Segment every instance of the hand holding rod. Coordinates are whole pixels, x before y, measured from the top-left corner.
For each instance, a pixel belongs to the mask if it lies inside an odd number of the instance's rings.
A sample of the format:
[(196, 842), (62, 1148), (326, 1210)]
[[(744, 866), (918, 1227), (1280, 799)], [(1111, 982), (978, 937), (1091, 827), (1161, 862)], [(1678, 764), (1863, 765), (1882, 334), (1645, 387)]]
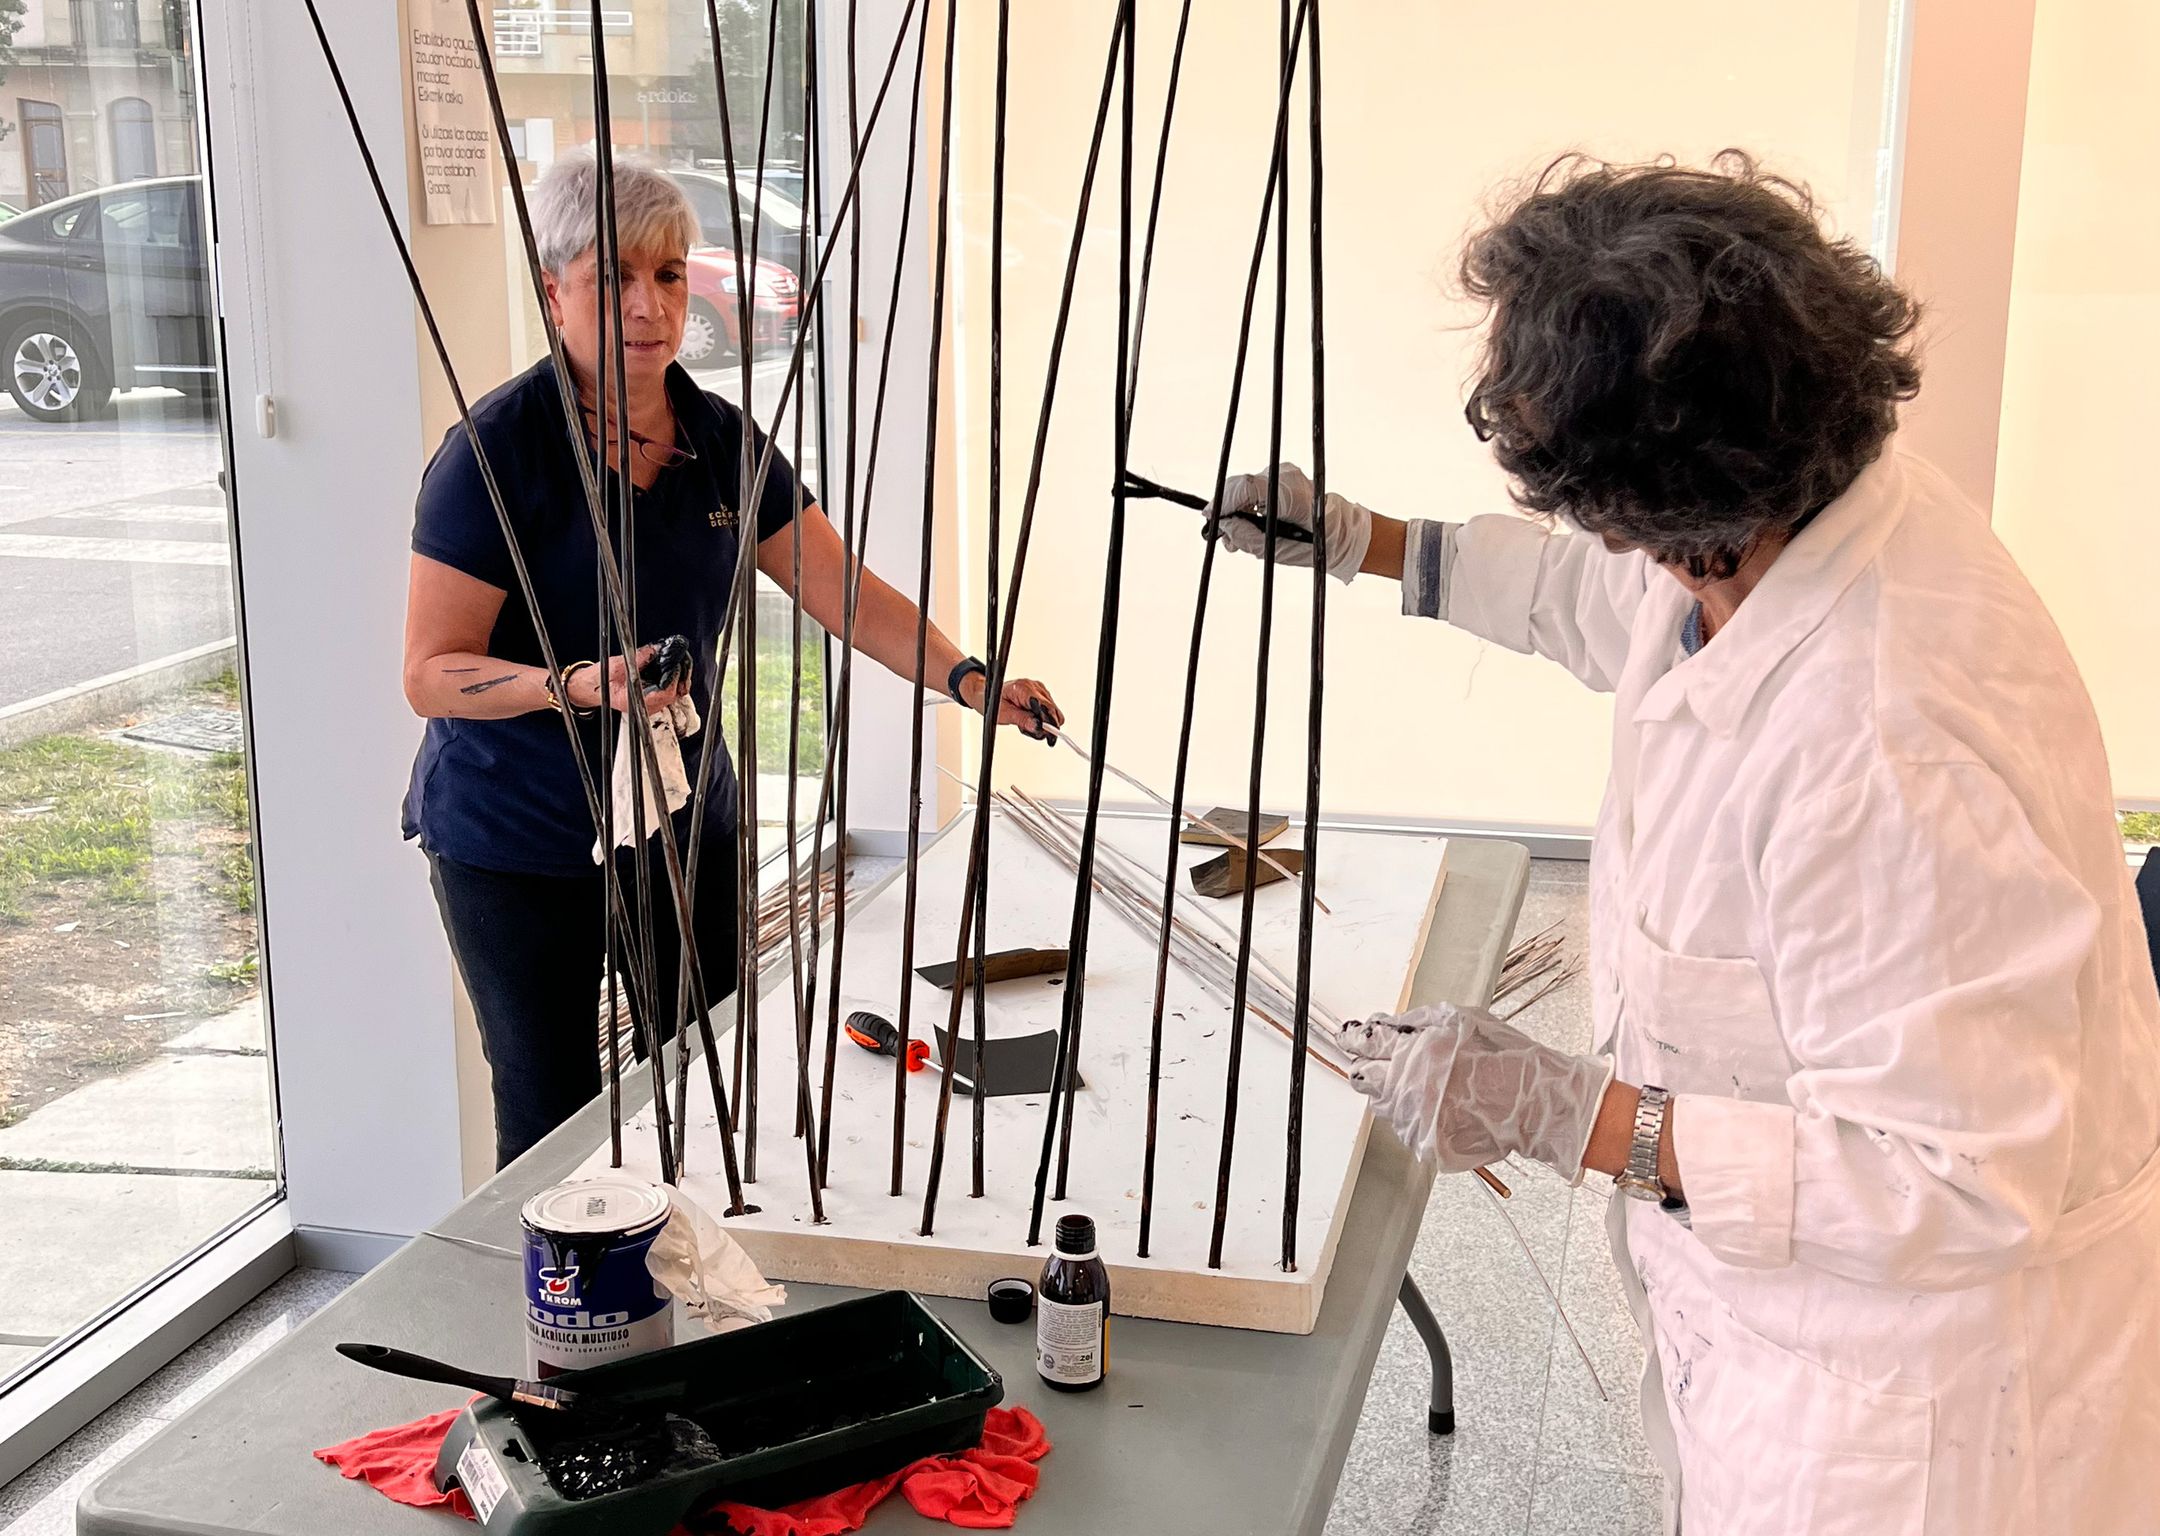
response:
[[(1210, 502), (1195, 494), (1166, 487), (1128, 471), (1121, 483), (1122, 492), (1127, 498), (1160, 499), (1201, 512), (1211, 511)], [(1315, 541), (1312, 531), (1278, 517), (1274, 529), (1276, 539), (1310, 545)], [(1266, 523), (1263, 514), (1240, 510), (1221, 513), (1217, 516), (1238, 519), (1265, 533)]]

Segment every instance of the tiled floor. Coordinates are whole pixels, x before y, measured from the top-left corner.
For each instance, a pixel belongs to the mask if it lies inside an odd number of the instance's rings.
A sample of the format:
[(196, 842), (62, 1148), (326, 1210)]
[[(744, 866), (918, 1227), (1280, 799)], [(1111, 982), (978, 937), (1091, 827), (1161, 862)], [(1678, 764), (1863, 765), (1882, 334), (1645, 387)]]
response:
[[(1447, 1438), (1427, 1434), (1429, 1366), (1422, 1344), (1399, 1312), (1384, 1343), (1328, 1528), (1329, 1536), (1441, 1536), (1653, 1536), (1658, 1531), (1660, 1486), (1642, 1441), (1633, 1396), (1641, 1355), (1605, 1247), (1602, 1179), (1572, 1191), (1539, 1170), (1517, 1170), (1505, 1212), (1474, 1179), (1442, 1179), (1428, 1208), (1412, 1269), (1448, 1335), (1454, 1360), (1458, 1430)], [(285, 1279), (0, 1493), (0, 1527), (17, 1536), (67, 1536), (80, 1490), (170, 1419), (233, 1374), (349, 1283), (351, 1276), (300, 1270)], [(1540, 861), (1535, 867), (1518, 935), (1561, 921), (1576, 953), (1586, 940), (1582, 864)], [(1580, 983), (1546, 999), (1518, 1021), (1544, 1040), (1575, 1050), (1589, 1045), (1588, 990)], [(1509, 1229), (1510, 1216), (1561, 1299), (1602, 1384), (1602, 1397)]]
[[(1607, 1180), (1593, 1178), (1574, 1191), (1540, 1169), (1518, 1167), (1509, 1179), (1515, 1193), (1504, 1208), (1470, 1177), (1440, 1179), (1429, 1205), (1411, 1269), (1448, 1336), (1455, 1370), (1457, 1432), (1436, 1438), (1425, 1430), (1430, 1371), (1423, 1345), (1399, 1311), (1389, 1329), (1342, 1478), (1327, 1536), (1468, 1536), (1653, 1536), (1660, 1528), (1660, 1482), (1642, 1439), (1635, 1395), (1642, 1354), (1612, 1266), (1604, 1230)], [(1581, 954), (1587, 941), (1585, 864), (1538, 860), (1517, 932), (1520, 939), (1562, 921), (1571, 952)], [(1589, 989), (1582, 981), (1546, 998), (1515, 1021), (1546, 1042), (1577, 1051), (1590, 1045)], [(1507, 1225), (1510, 1216), (1560, 1298), (1598, 1378), (1594, 1382)]]

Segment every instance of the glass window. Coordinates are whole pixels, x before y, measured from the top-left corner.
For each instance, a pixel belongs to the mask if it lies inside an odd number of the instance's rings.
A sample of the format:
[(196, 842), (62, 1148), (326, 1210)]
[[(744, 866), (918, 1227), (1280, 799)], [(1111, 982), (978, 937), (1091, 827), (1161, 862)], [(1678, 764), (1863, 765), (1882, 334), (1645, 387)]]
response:
[[(193, 79), (177, 37), (112, 100), (113, 67), (54, 49), (36, 68), (53, 101), (24, 104), (25, 143), (0, 157), (26, 167), (43, 212), (10, 228), (0, 287), (0, 710), (14, 710), (0, 729), (0, 1289), (10, 1302), (0, 1346), (0, 1393), (59, 1357), (111, 1310), (281, 1190), (259, 960), (246, 753), (243, 746), (210, 263), (198, 209), (204, 194)], [(155, 120), (175, 125), (168, 179), (104, 192), (95, 159), (67, 160), (63, 124), (112, 124), (115, 174), (154, 173), (147, 137)], [(81, 711), (85, 686), (128, 670), (151, 680), (140, 704)], [(132, 4), (91, 10), (92, 41), (134, 41)]]
[(139, 47), (141, 40), (138, 0), (71, 0), (71, 12), (76, 40), (80, 46)]
[(157, 172), (156, 132), (152, 112), (147, 102), (138, 97), (124, 97), (113, 102), (108, 110), (111, 128), (114, 177), (115, 181), (133, 181), (155, 176)]

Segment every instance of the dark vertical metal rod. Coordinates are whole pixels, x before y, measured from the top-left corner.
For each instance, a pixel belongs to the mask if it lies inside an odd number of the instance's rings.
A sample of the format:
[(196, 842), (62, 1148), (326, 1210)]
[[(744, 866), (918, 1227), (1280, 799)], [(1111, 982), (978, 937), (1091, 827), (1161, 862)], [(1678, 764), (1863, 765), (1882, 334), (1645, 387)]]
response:
[[(834, 848), (842, 873), (842, 896), (833, 913), (832, 963), (817, 1145), (819, 1183), (829, 1183), (831, 1125), (844, 966), (847, 908), (843, 893), (847, 851), (847, 804), (852, 741), (851, 701), (857, 585), (848, 578), (860, 556), (857, 501), (860, 343), (859, 320), (862, 273), (862, 219), (859, 205), (851, 227), (847, 293), (847, 348), (845, 372), (845, 468), (842, 537), (843, 546), (842, 641), (838, 683), (834, 693), (838, 743), (834, 781)], [(846, 102), (851, 156), (860, 164), (864, 151), (858, 109), (858, 0), (846, 0)]]
[[(801, 478), (805, 422), (815, 402), (822, 444), (824, 374), (820, 363), (817, 390), (805, 390), (798, 400), (795, 421), (796, 506), (791, 526), (792, 615), (791, 622), (787, 814), (791, 995), (795, 1016), (796, 1132), (804, 1147), (807, 1183), (814, 1225), (826, 1222), (815, 1160), (815, 1137), (811, 1134), (813, 1099), (809, 1066), (814, 975), (805, 978), (803, 932), (795, 906), (798, 886), (799, 790), (803, 631), (801, 519), (809, 503)], [(806, 26), (799, 68), (804, 104), (805, 220), (798, 237), (798, 273), (808, 267), (808, 252), (821, 203), (815, 80), (815, 6), (814, 2), (805, 7)], [(821, 860), (814, 857), (808, 874), (809, 970), (814, 974), (822, 890)], [(806, 293), (798, 317), (798, 344), (822, 323), (821, 291)], [(822, 800), (814, 809), (821, 835), (824, 810)], [(827, 466), (821, 452), (818, 470), (822, 476)]]
[[(1288, 113), (1277, 116), (1277, 156), (1283, 168), (1276, 185), (1277, 229), (1267, 493), (1259, 623), (1255, 652), (1255, 706), (1245, 839), (1246, 849), (1258, 849), (1276, 566), (1280, 481), (1273, 468), (1280, 460), (1284, 407), (1284, 376), (1287, 340), (1289, 167), (1287, 161)], [(1250, 857), (1245, 862), (1219, 1162), (1208, 1264), (1211, 1270), (1222, 1266), (1235, 1140), (1247, 995), (1250, 975), (1258, 860)], [(1289, 0), (1281, 0), (1280, 52), (1286, 74), (1294, 54)]]
[(1313, 554), (1306, 792), (1293, 1021), (1294, 1040), (1288, 1093), (1282, 1265), (1286, 1272), (1297, 1268), (1297, 1234), (1302, 1176), (1302, 1143), (1307, 1049), (1309, 1044), (1315, 908), (1319, 871), (1325, 646), (1328, 564), (1325, 358), (1323, 125), (1320, 0), (1310, 0), (1306, 35), (1309, 113), (1309, 269), (1312, 379), (1311, 410), (1313, 502)]
[[(1169, 67), (1164, 106), (1153, 173), (1149, 209), (1132, 324), (1132, 348), (1126, 371), (1123, 403), (1128, 461), (1130, 421), (1136, 402), (1149, 287), (1173, 125), (1193, 0), (1183, 0)], [(1155, 1159), (1155, 1133), (1159, 1111), (1162, 1010), (1158, 1005), (1151, 1020), (1148, 1065), (1148, 1107), (1143, 1156), (1143, 1191), (1139, 1253), (1146, 1257), (1152, 1209), (1146, 1194), (1151, 1191)], [(1117, 484), (1123, 485), (1128, 477), (1122, 464)]]
[[(1119, 63), (1126, 9), (1121, 4), (1111, 39), (1076, 211), (1050, 349), (999, 642), (988, 662), (985, 700), (1000, 699), (1015, 635), (1017, 613), (1055, 403), (1058, 378), (1085, 236), (1087, 216)], [(955, 961), (956, 976), (969, 964), (968, 915), (975, 906), (981, 877), (987, 865), (990, 836), (989, 802), (997, 732), (995, 714), (986, 717), (977, 787), (977, 810), (971, 828), (971, 850), (961, 898)], [(946, 1047), (920, 1233), (927, 1236), (932, 1232), (952, 1095), (952, 1067), (965, 994), (955, 987), (942, 1040)]]
[[(1156, 1161), (1156, 1136), (1159, 1114), (1159, 1060), (1180, 861), (1182, 820), (1205, 628), (1217, 545), (1213, 517), (1207, 527), (1197, 588), (1168, 823), (1162, 914), (1150, 1028), (1155, 1047), (1151, 1060), (1138, 1253), (1149, 1257)], [(1277, 124), (1247, 279), (1232, 371), (1225, 425), (1210, 504), (1219, 505), (1228, 476), (1242, 394), (1254, 308), (1284, 156), (1287, 120), (1296, 63), (1294, 54), (1282, 73), (1277, 108)], [(1303, 25), (1307, 0), (1299, 0), (1298, 29)]]
[[(985, 562), (985, 645), (995, 646), (999, 633), (1000, 557), (1003, 483), (1003, 357), (1011, 0), (998, 0), (994, 67), (992, 203), (990, 242), (990, 304)], [(973, 922), (975, 971), (969, 987), (975, 1061), (983, 1061), (987, 1039), (987, 998), (980, 967), (988, 951), (988, 918), (991, 884), (987, 860), (980, 871), (972, 911), (962, 918)], [(971, 1198), (986, 1195), (987, 1100), (980, 1092), (971, 1096)], [(991, 697), (985, 677), (984, 730), (995, 731), (1002, 701)]]
[[(799, 1071), (802, 1077), (794, 1135), (808, 1136), (813, 1095), (808, 1080), (815, 1011), (817, 958), (821, 931), (822, 861), (824, 806), (822, 792), (815, 807), (810, 875), (807, 962), (799, 952), (792, 960)], [(817, 3), (804, 5), (805, 27), (801, 66), (804, 112), (805, 246), (822, 237), (822, 175), (817, 94)], [(804, 418), (816, 404), (819, 479), (829, 474), (826, 434), (822, 285), (806, 290), (798, 326), (798, 347), (809, 342), (818, 385), (802, 390), (797, 421), (797, 465), (801, 463)], [(794, 697), (800, 700), (802, 664), (801, 539), (798, 522), (792, 538), (792, 569), (798, 590), (794, 606)], [(830, 761), (828, 648), (820, 629), (821, 684), (818, 702), (821, 742), (828, 765)], [(795, 760), (791, 756), (790, 779), (791, 858), (798, 835), (794, 820), (799, 797)]]
[[(720, 28), (713, 0), (707, 0), (708, 23), (714, 42), (713, 60), (718, 114), (729, 199), (730, 234), (736, 266), (740, 406), (737, 412), (736, 562), (706, 698), (707, 714), (717, 717), (728, 660), (728, 621), (740, 625), (741, 647), (736, 659), (738, 783), (735, 878), (737, 952), (736, 1099), (743, 1107), (742, 1165), (746, 1182), (757, 1178), (759, 1009), (757, 908), (756, 693), (757, 682), (755, 604), (757, 509), (750, 500), (758, 440), (753, 415), (755, 346), (754, 304), (757, 234), (756, 214), (745, 260), (738, 168)], [(694, 902), (708, 795), (693, 795), (687, 861), (689, 894)], [(770, 12), (767, 34), (766, 77), (760, 112), (769, 115), (771, 71), (779, 11)], [(700, 790), (709, 787), (713, 746), (723, 728), (714, 717), (699, 777)], [(685, 1111), (677, 1121), (678, 1140), (685, 1136), (687, 1057), (678, 1056), (678, 1094)], [(693, 935), (682, 933), (682, 981), (688, 981)], [(761, 117), (758, 188), (763, 191), (763, 121)], [(687, 986), (678, 988), (678, 1020), (688, 1004)]]
[[(626, 714), (641, 709), (634, 667), (638, 645), (635, 534), (631, 513), (631, 461), (622, 319), (621, 264), (613, 173), (611, 102), (601, 0), (591, 0), (589, 9), (594, 93), (596, 170), (595, 199), (597, 273), (601, 286), (599, 354), (595, 386), (603, 484), (611, 428), (609, 383), (611, 373), (615, 477), (611, 486), (616, 535), (620, 540), (627, 631), (617, 636), (626, 667)], [(630, 765), (633, 836), (633, 881), (640, 934), (644, 936), (656, 983), (648, 985), (652, 1006), (659, 1007), (648, 840), (644, 835), (646, 779), (642, 752), (633, 754)], [(652, 1023), (656, 1120), (670, 1122), (664, 1064), (656, 1044), (664, 1039), (658, 1014)], [(681, 1177), (681, 1141), (673, 1140), (674, 1174)], [(643, 719), (638, 719), (636, 735), (646, 734)]]
[[(935, 218), (928, 374), (929, 423), (925, 444), (914, 674), (919, 681), (925, 668), (932, 587), (942, 349), (949, 253), (950, 203), (958, 0), (948, 0), (945, 19), (938, 190)], [(911, 722), (907, 830), (897, 1024), (899, 1042), (894, 1065), (894, 1096), (890, 1196), (899, 1197), (903, 1190), (908, 1059), (912, 1033), (915, 937), (918, 904), (924, 736), (928, 711), (918, 697)]]
[(1053, 1198), (1066, 1199), (1075, 1101), (1068, 1082), (1083, 1038), (1086, 969), (1102, 791), (1108, 755), (1122, 591), (1127, 502), (1125, 490), (1129, 451), (1130, 420), (1126, 405), (1130, 369), (1132, 293), (1132, 212), (1135, 147), (1134, 126), (1137, 14), (1133, 0), (1126, 0), (1121, 96), (1116, 365), (1111, 380), (1113, 439), (1113, 488), (1096, 667), (1096, 690), (1090, 730), (1091, 755), (1076, 872), (1059, 1056), (1063, 1070), (1054, 1070), (1031, 1214), (1031, 1229), (1039, 1230), (1043, 1205), (1044, 1170), (1054, 1134), (1059, 1139)]

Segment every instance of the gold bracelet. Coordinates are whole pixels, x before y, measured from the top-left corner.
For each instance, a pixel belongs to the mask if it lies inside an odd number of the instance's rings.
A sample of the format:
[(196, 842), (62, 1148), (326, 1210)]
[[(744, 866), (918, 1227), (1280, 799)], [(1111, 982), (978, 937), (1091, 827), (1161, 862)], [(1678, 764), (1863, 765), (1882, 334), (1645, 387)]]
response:
[(590, 708), (579, 708), (568, 701), (570, 680), (580, 669), (596, 667), (598, 663), (589, 659), (573, 663), (561, 671), (562, 694), (558, 697), (552, 679), (544, 678), (542, 684), (549, 706), (559, 713), (567, 712), (580, 716), (588, 716), (597, 712), (598, 706)]

